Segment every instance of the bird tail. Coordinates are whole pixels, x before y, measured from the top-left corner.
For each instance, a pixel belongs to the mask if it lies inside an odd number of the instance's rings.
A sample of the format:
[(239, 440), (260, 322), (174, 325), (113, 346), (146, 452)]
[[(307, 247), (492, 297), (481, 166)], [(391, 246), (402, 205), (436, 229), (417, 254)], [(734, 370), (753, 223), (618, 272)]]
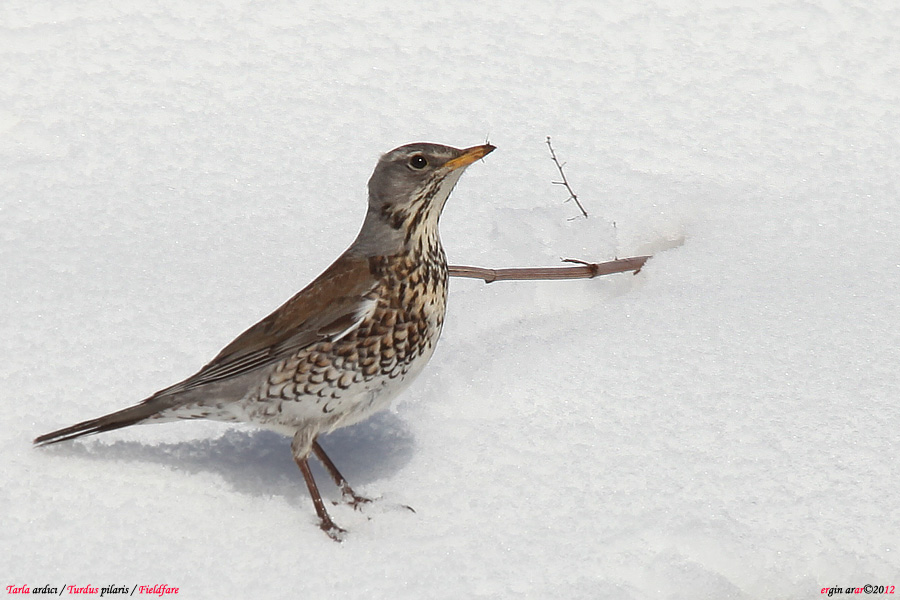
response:
[(110, 431), (140, 423), (151, 417), (172, 406), (171, 398), (153, 396), (134, 406), (97, 418), (85, 421), (35, 438), (33, 442), (36, 445), (47, 445), (77, 438), (82, 436)]

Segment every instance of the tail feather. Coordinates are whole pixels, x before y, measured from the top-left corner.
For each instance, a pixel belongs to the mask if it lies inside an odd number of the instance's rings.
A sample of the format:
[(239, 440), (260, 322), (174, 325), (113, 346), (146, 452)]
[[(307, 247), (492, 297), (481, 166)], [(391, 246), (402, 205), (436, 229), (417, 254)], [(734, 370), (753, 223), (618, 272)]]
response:
[(105, 432), (137, 424), (171, 406), (171, 402), (161, 401), (161, 397), (151, 397), (139, 404), (101, 417), (89, 420), (55, 431), (36, 437), (33, 442), (36, 445), (47, 445), (77, 438), (82, 436)]

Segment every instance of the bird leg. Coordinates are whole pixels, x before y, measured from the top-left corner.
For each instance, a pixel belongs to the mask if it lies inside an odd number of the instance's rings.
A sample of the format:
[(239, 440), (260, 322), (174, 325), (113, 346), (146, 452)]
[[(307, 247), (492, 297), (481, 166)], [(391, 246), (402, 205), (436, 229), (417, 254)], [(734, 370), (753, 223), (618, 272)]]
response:
[(320, 520), (320, 527), (329, 537), (338, 542), (342, 541), (342, 534), (347, 531), (339, 527), (332, 521), (326, 509), (319, 491), (312, 474), (306, 457), (300, 458), (295, 455), (295, 460), (302, 473), (313, 501), (315, 509)]
[(312, 442), (312, 449), (318, 459), (324, 467), (334, 482), (340, 489), (343, 497), (346, 502), (356, 510), (360, 510), (361, 505), (371, 502), (371, 499), (356, 494), (347, 481), (339, 471), (316, 440)]

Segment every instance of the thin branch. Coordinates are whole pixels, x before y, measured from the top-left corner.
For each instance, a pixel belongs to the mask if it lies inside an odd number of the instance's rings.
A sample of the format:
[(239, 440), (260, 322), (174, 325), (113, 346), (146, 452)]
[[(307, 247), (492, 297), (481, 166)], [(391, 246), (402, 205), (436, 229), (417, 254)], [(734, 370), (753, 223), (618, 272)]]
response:
[(560, 181), (554, 181), (551, 183), (558, 185), (564, 185), (569, 194), (569, 198), (565, 201), (567, 202), (573, 199), (584, 217), (587, 218), (588, 214), (580, 202), (577, 196), (571, 187), (564, 172), (565, 163), (560, 163), (551, 144), (551, 138), (548, 136), (546, 140), (551, 156), (551, 158), (558, 169), (562, 180)]
[(449, 271), (450, 277), (455, 277), (481, 279), (488, 283), (505, 280), (555, 280), (592, 278), (603, 275), (633, 271), (636, 275), (651, 256), (639, 256), (637, 257), (624, 258), (602, 263), (590, 263), (575, 259), (563, 259), (567, 262), (579, 263), (579, 266), (565, 267), (502, 268), (496, 269), (469, 266), (449, 265)]

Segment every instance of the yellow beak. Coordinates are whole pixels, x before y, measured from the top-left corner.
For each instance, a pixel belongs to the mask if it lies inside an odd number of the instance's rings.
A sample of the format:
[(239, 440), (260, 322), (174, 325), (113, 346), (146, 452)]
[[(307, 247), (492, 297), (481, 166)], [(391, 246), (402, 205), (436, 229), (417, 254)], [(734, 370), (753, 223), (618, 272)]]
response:
[(454, 170), (465, 167), (482, 158), (494, 150), (495, 146), (488, 144), (475, 146), (463, 150), (463, 154), (445, 163), (444, 167), (450, 170)]

